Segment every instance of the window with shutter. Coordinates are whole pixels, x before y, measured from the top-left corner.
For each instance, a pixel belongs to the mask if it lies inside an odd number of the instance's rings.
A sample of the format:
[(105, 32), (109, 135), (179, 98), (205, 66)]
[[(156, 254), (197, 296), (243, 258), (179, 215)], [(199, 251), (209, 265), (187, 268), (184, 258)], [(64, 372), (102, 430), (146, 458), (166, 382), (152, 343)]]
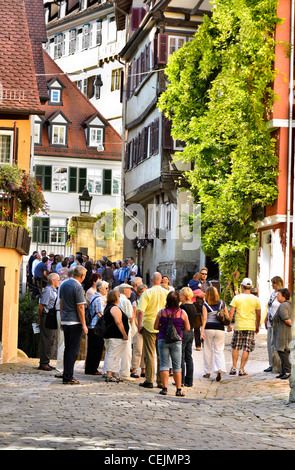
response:
[(138, 28), (141, 21), (141, 8), (132, 8), (131, 13), (131, 30), (134, 31)]
[(63, 47), (63, 41), (64, 37), (62, 33), (57, 35), (54, 38), (54, 59), (56, 59), (62, 57)]
[(96, 25), (96, 45), (101, 45), (102, 41), (102, 22), (101, 20), (97, 20)]
[(35, 176), (37, 180), (41, 183), (43, 191), (51, 191), (52, 170), (52, 167), (50, 166), (36, 165), (35, 170)]
[(69, 31), (69, 54), (72, 54), (76, 52), (76, 29), (73, 29)]
[(86, 187), (87, 181), (87, 169), (85, 168), (79, 168), (79, 172), (78, 187), (78, 192), (81, 193), (83, 192), (85, 185)]
[(166, 64), (168, 59), (168, 35), (166, 34), (161, 33), (159, 34), (158, 35), (158, 54), (157, 58), (158, 60), (158, 64)]
[(103, 170), (103, 194), (106, 195), (111, 195), (112, 193), (112, 170), (105, 170), (107, 169)]
[(168, 150), (172, 150), (173, 148), (173, 139), (171, 136), (171, 121), (167, 118), (164, 115), (163, 118), (163, 129), (162, 127), (163, 137), (162, 139), (163, 143), (163, 149)]
[(86, 24), (83, 26), (82, 33), (82, 49), (88, 49), (90, 46), (91, 25), (90, 24)]
[(49, 235), (50, 219), (45, 217), (39, 218), (36, 217), (32, 219), (32, 242), (38, 243), (42, 243), (46, 244), (49, 243)]

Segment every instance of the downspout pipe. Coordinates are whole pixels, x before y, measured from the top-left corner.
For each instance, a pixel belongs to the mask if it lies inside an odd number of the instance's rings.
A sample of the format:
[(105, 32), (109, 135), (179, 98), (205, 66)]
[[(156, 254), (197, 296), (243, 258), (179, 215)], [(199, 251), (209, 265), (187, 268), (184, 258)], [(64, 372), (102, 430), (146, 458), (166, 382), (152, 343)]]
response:
[[(292, 137), (293, 105), (293, 97), (294, 93), (293, 88), (294, 59), (294, 16), (295, 12), (294, 10), (295, 0), (291, 0), (291, 10), (290, 33), (290, 44), (291, 48), (290, 59), (290, 67), (289, 90), (289, 119), (288, 128), (289, 132), (288, 147), (288, 175), (287, 198), (287, 219), (286, 242), (285, 272), (285, 287), (288, 288), (289, 282), (290, 256), (291, 223), (291, 196), (292, 192), (291, 183), (292, 161), (293, 148), (292, 141)], [(293, 249), (295, 246), (294, 214), (295, 202), (295, 194), (293, 190), (293, 221), (292, 244)], [(295, 172), (294, 175), (293, 188), (295, 188)]]
[[(295, 173), (294, 171), (293, 180), (293, 208), (292, 241), (292, 267), (293, 279), (292, 298), (291, 337), (292, 339), (289, 346), (290, 350), (291, 374), (289, 380), (290, 389), (289, 396), (287, 403), (295, 403), (295, 369), (294, 365), (295, 341), (295, 327), (294, 323), (295, 315), (295, 287), (294, 283), (295, 273), (295, 221), (294, 213), (295, 203), (295, 196), (294, 192), (295, 186)], [(292, 120), (293, 98), (293, 74), (294, 52), (294, 15), (295, 13), (294, 8), (295, 0), (291, 0), (291, 36), (290, 41), (291, 45), (290, 66), (290, 93), (289, 104), (290, 108), (289, 115), (289, 147), (290, 163), (292, 160)], [(291, 173), (291, 169), (289, 166), (289, 173)], [(286, 244), (286, 249), (290, 249)], [(295, 168), (295, 160), (294, 164), (293, 168)], [(290, 195), (290, 201), (291, 199), (291, 193)]]

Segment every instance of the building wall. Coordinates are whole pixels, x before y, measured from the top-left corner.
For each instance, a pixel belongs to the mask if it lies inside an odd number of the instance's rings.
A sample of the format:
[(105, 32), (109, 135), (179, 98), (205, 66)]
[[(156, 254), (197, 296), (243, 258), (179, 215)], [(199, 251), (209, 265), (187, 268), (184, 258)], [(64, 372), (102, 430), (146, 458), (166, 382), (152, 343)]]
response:
[(19, 290), (19, 276), (22, 257), (16, 250), (4, 248), (0, 248), (0, 268), (4, 268), (4, 278), (5, 282), (4, 289), (3, 314), (2, 327), (2, 362), (7, 362), (17, 356), (18, 328), (18, 312)]
[(0, 119), (0, 135), (1, 133), (1, 129), (6, 129), (14, 131), (14, 122), (15, 124), (18, 138), (17, 139), (17, 165), (23, 169), (28, 172), (30, 168), (31, 137), (31, 118), (24, 117), (24, 119), (17, 117), (14, 119)]

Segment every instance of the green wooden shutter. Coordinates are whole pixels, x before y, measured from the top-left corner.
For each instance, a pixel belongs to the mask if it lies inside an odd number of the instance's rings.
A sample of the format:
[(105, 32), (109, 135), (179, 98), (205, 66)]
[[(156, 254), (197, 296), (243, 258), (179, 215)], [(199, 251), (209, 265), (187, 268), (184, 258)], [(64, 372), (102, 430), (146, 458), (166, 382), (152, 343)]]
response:
[(77, 168), (73, 167), (70, 167), (69, 172), (69, 192), (77, 192)]
[(38, 218), (33, 218), (32, 221), (32, 241), (33, 243), (38, 241), (38, 237), (40, 225), (40, 219)]
[(79, 179), (78, 192), (81, 193), (83, 192), (85, 185), (86, 187), (87, 181), (87, 172), (86, 168), (80, 168), (79, 171)]
[(49, 242), (49, 235), (50, 219), (48, 218), (42, 218), (41, 221), (41, 238), (40, 242), (43, 243), (48, 244)]
[(38, 165), (36, 165), (35, 170), (35, 176), (38, 181), (39, 181), (42, 186), (42, 189), (44, 189), (43, 186), (43, 168), (45, 167)]
[(103, 194), (107, 195), (111, 195), (112, 193), (112, 170), (103, 170)]
[(43, 190), (46, 190), (51, 191), (51, 187), (52, 173), (52, 167), (50, 166), (45, 166), (44, 169), (44, 179)]

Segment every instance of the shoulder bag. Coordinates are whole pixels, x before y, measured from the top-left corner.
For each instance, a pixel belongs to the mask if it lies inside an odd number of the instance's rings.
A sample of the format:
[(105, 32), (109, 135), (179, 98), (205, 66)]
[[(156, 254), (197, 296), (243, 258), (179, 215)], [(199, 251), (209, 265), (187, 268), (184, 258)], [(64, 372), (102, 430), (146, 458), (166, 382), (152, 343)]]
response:
[[(174, 313), (176, 314), (168, 316), (168, 324), (165, 335), (165, 343), (166, 343), (170, 344), (181, 340), (180, 336), (179, 336), (175, 327), (173, 324), (172, 319), (175, 316), (179, 309)], [(167, 310), (165, 308), (165, 310), (167, 314)]]
[(57, 296), (54, 303), (54, 307), (50, 308), (46, 314), (45, 322), (45, 326), (46, 328), (56, 330), (58, 326), (57, 323), (57, 313), (56, 306)]

